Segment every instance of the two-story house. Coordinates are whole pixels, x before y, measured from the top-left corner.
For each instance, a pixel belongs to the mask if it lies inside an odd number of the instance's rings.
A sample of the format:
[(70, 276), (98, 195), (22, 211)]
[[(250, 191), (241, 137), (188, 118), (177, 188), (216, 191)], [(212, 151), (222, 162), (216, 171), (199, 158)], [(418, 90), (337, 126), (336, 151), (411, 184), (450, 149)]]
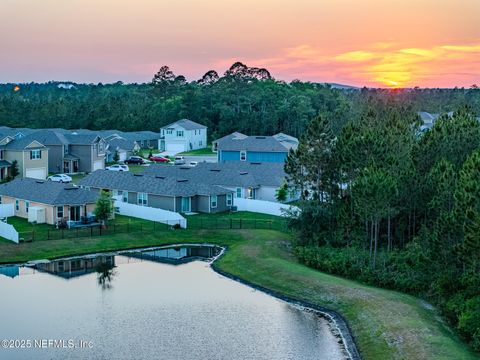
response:
[(239, 133), (233, 133), (213, 142), (213, 150), (217, 152), (218, 162), (229, 161), (262, 162), (260, 163), (271, 162), (284, 163), (290, 149), (296, 149), (298, 146), (298, 139), (288, 135), (281, 133), (271, 136), (249, 136)]
[(15, 138), (10, 136), (5, 136), (0, 139), (0, 173), (1, 181), (12, 175), (12, 165), (15, 160), (17, 164), (18, 174), (20, 178), (26, 177), (40, 179), (45, 179), (48, 174), (48, 161), (49, 149), (43, 144), (38, 141), (31, 135), (27, 135), (19, 138)]
[(160, 133), (161, 137), (159, 150), (173, 154), (207, 147), (207, 127), (187, 119), (182, 119), (161, 128)]
[(83, 135), (75, 135), (59, 130), (54, 130), (47, 129), (34, 132), (31, 136), (49, 148), (48, 171), (51, 173), (65, 173), (69, 174), (83, 172), (91, 172), (97, 169), (103, 169), (105, 162), (105, 140), (95, 134)]

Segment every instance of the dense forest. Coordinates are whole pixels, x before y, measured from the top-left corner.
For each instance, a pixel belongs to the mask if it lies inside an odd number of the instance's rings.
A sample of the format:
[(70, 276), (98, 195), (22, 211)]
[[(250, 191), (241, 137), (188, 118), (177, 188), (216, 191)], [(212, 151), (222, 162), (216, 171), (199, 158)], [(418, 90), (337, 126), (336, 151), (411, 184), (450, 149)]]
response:
[(281, 131), (296, 136), (300, 136), (312, 118), (321, 115), (331, 120), (336, 133), (349, 121), (364, 112), (365, 100), (371, 97), (392, 97), (397, 101), (409, 105), (412, 111), (449, 112), (464, 104), (469, 104), (473, 110), (480, 114), (480, 92), (476, 89), (427, 90), (416, 89), (391, 91), (387, 90), (356, 90), (351, 88), (341, 89), (315, 83), (295, 81), (288, 83), (274, 79), (266, 69), (253, 68), (237, 62), (221, 76), (213, 70), (208, 71), (200, 80), (187, 82), (184, 76), (174, 74), (167, 66), (163, 66), (148, 84), (79, 84), (60, 82), (20, 84), (0, 84), (0, 125), (16, 127), (48, 127), (106, 129), (116, 129), (124, 131), (145, 130), (159, 131), (160, 127), (182, 118), (188, 118), (208, 126), (210, 140), (235, 131), (243, 132), (250, 135), (255, 134), (270, 135)]
[[(286, 169), (289, 178), (288, 189), (302, 193), (299, 216), (291, 218), (291, 225), (297, 231), (296, 253), (303, 262), (312, 267), (379, 286), (395, 289), (423, 297), (437, 305), (448, 320), (475, 349), (480, 350), (480, 125), (477, 117), (480, 113), (480, 90), (475, 87), (468, 89), (352, 89), (299, 81), (286, 82), (275, 80), (266, 69), (252, 68), (236, 62), (222, 76), (210, 70), (198, 81), (187, 82), (184, 76), (173, 74), (167, 66), (162, 67), (149, 84), (78, 84), (53, 82), (45, 84), (0, 84), (0, 125), (16, 127), (51, 127), (158, 131), (160, 127), (181, 118), (187, 118), (208, 125), (210, 140), (235, 131), (251, 134), (273, 134), (281, 131), (301, 138), (299, 149), (289, 154)], [(453, 116), (443, 115), (430, 130), (420, 133), (418, 111), (444, 113), (455, 111)]]
[(448, 320), (475, 349), (480, 351), (480, 122), (467, 108), (461, 107), (451, 116), (443, 115), (427, 133), (418, 131), (418, 118), (401, 102), (372, 98), (366, 102), (364, 113), (347, 123), (338, 134), (333, 133), (330, 121), (324, 117), (318, 117), (312, 121), (302, 138), (298, 149), (290, 153), (285, 167), (289, 177), (289, 189), (301, 192), (300, 212), (291, 217), (291, 224), (298, 234), (296, 252), (301, 261), (315, 268), (378, 286), (399, 290), (425, 298), (437, 305)]

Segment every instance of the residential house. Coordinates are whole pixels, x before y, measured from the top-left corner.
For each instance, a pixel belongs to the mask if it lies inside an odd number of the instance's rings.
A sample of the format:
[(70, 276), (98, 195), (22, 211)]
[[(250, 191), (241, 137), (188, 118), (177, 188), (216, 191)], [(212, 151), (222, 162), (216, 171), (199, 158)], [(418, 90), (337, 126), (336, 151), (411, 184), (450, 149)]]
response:
[(45, 179), (48, 174), (48, 166), (49, 150), (45, 145), (38, 141), (31, 135), (16, 137), (0, 135), (0, 179), (3, 180), (10, 176), (11, 176), (11, 167), (13, 162), (16, 161), (20, 178), (25, 177), (40, 179)]
[(249, 136), (239, 133), (234, 133), (214, 141), (213, 149), (217, 152), (218, 162), (229, 161), (262, 162), (262, 163), (269, 162), (284, 163), (290, 149), (296, 149), (298, 146), (298, 139), (288, 135), (281, 133), (271, 136)]
[(122, 201), (129, 203), (183, 213), (195, 212), (212, 213), (227, 211), (233, 206), (233, 191), (217, 186), (202, 183), (185, 178), (170, 177), (158, 175), (138, 174), (127, 172), (117, 172), (105, 170), (95, 172), (82, 179), (78, 184), (83, 188), (94, 191), (106, 190), (112, 192), (113, 196), (121, 197)]
[(141, 149), (139, 145), (136, 141), (128, 140), (124, 138), (117, 135), (112, 135), (106, 139), (106, 162), (109, 163), (113, 162), (116, 154), (118, 155), (118, 161), (124, 161), (137, 152)]
[(187, 119), (182, 119), (161, 128), (160, 132), (161, 137), (159, 150), (168, 152), (173, 154), (207, 147), (207, 127)]
[[(106, 142), (103, 138), (94, 133), (92, 134), (66, 134), (65, 137), (68, 142), (68, 155), (64, 158), (66, 162), (64, 165), (66, 170), (70, 170), (67, 172), (82, 172), (89, 173), (97, 170), (101, 170), (105, 168)], [(78, 168), (74, 168), (77, 160)]]
[(66, 221), (81, 221), (82, 217), (89, 216), (93, 214), (98, 194), (75, 186), (71, 184), (65, 184), (54, 182), (29, 178), (25, 178), (14, 180), (0, 185), (0, 204), (14, 204), (15, 217), (16, 216), (28, 219), (30, 211), (36, 211), (43, 208), (45, 223), (53, 225)]
[[(200, 181), (205, 184), (221, 186), (234, 192), (234, 196), (238, 198), (245, 198), (269, 201), (276, 201), (276, 191), (283, 185), (286, 180), (286, 175), (284, 171), (284, 164), (272, 162), (266, 163), (255, 163), (240, 161), (228, 161), (219, 163), (201, 162), (196, 167), (184, 166), (150, 166), (145, 170), (145, 174), (157, 176), (172, 177), (187, 179), (191, 181)], [(289, 194), (287, 202), (298, 198), (297, 194)]]
[(30, 135), (41, 143), (46, 145), (49, 149), (48, 171), (51, 173), (65, 173), (69, 174), (83, 172), (91, 172), (97, 169), (103, 169), (105, 166), (105, 150), (106, 145), (104, 139), (95, 134), (72, 134), (62, 129), (43, 129), (35, 132)]
[(160, 133), (156, 133), (151, 131), (138, 131), (134, 132), (123, 132), (118, 135), (130, 141), (137, 143), (141, 149), (159, 149), (160, 137)]

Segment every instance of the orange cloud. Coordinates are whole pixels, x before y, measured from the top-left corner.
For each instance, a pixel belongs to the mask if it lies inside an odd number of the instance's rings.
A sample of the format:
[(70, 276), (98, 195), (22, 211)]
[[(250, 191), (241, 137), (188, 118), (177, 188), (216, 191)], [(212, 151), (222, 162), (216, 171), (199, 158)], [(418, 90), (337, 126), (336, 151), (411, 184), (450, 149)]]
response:
[(480, 44), (454, 44), (438, 45), (427, 47), (407, 47), (394, 43), (384, 43), (374, 43), (365, 49), (358, 49), (337, 53), (328, 53), (321, 48), (306, 44), (284, 49), (283, 54), (267, 59), (258, 59), (257, 62), (263, 61), (262, 66), (281, 73), (296, 71), (300, 73), (318, 78), (325, 82), (334, 81), (342, 81), (370, 86), (405, 87), (412, 87), (418, 85), (434, 87), (444, 86), (453, 79), (461, 78), (463, 82), (468, 81), (475, 82), (475, 78), (480, 78)]

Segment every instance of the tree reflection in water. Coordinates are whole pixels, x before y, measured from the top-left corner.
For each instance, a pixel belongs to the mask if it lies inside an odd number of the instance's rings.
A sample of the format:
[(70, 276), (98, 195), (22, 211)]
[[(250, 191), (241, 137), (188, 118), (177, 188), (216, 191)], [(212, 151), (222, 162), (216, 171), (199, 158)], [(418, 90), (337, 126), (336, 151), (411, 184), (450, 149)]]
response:
[(112, 289), (112, 282), (116, 274), (116, 272), (113, 264), (107, 263), (100, 263), (102, 264), (97, 265), (96, 269), (97, 275), (97, 279), (98, 285), (102, 286), (102, 290)]

